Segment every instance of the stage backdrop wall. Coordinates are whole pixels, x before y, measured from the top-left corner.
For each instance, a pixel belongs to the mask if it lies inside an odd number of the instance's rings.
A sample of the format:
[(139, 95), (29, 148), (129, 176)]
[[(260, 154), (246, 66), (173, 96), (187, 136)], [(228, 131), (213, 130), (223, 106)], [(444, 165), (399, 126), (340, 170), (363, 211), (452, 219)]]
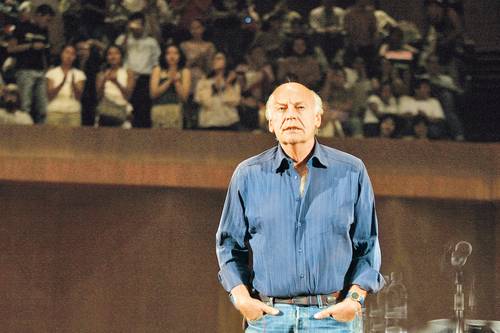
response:
[[(0, 132), (0, 297), (0, 332), (238, 332), (241, 320), (217, 281), (217, 267), (214, 249), (214, 238), (231, 171), (240, 160), (274, 144), (273, 137), (249, 134), (203, 133), (168, 131), (125, 131), (90, 129), (60, 130), (45, 128), (3, 128)], [(500, 318), (498, 289), (500, 272), (499, 259), (498, 158), (500, 150), (498, 145), (405, 142), (370, 140), (344, 140), (325, 143), (356, 154), (365, 160), (376, 192), (383, 258), (382, 272), (402, 271), (409, 293), (409, 311), (412, 325), (417, 326), (431, 319), (451, 317), (453, 304), (453, 277), (444, 254), (446, 247), (464, 239), (472, 243), (474, 249), (466, 268), (466, 290), (468, 294), (473, 276), (475, 281), (476, 312), (469, 316), (478, 319)]]

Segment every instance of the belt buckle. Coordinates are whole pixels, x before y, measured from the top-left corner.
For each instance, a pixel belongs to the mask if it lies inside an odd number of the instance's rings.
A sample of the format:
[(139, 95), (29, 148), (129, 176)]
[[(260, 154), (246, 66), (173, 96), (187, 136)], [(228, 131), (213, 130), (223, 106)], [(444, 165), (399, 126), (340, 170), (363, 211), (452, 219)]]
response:
[(328, 305), (332, 305), (336, 303), (337, 298), (333, 294), (329, 294), (328, 296), (327, 294), (326, 300)]

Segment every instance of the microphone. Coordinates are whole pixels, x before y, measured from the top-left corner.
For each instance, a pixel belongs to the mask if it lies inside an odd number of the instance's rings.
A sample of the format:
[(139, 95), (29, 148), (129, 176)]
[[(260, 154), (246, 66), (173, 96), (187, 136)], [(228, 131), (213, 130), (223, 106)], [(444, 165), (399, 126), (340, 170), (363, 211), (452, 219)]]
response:
[(459, 241), (455, 246), (454, 250), (451, 255), (451, 263), (453, 267), (455, 267), (459, 268), (464, 266), (466, 262), (472, 251), (472, 246), (469, 242), (465, 241)]

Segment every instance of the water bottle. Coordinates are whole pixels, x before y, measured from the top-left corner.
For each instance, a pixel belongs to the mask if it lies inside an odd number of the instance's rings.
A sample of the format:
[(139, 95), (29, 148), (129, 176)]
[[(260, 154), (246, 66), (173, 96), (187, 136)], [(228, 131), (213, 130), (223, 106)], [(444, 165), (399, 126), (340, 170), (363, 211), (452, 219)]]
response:
[(407, 319), (407, 292), (402, 280), (402, 273), (391, 272), (391, 282), (385, 294), (385, 320), (386, 324), (385, 333), (406, 333), (407, 331), (406, 323)]
[(376, 300), (369, 309), (369, 320), (368, 333), (385, 333), (385, 295), (387, 291), (390, 281), (390, 277), (384, 274), (384, 280), (386, 281), (386, 285), (378, 292), (376, 296)]

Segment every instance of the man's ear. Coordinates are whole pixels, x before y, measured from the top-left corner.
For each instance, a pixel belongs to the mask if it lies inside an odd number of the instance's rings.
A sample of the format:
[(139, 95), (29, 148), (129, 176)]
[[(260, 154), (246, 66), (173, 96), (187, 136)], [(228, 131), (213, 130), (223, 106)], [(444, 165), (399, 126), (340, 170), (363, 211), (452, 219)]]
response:
[(268, 120), (268, 128), (269, 132), (273, 133), (274, 132), (274, 128), (272, 122), (272, 120)]
[(315, 115), (315, 125), (316, 129), (319, 129), (321, 125), (322, 115), (323, 114), (317, 113)]

